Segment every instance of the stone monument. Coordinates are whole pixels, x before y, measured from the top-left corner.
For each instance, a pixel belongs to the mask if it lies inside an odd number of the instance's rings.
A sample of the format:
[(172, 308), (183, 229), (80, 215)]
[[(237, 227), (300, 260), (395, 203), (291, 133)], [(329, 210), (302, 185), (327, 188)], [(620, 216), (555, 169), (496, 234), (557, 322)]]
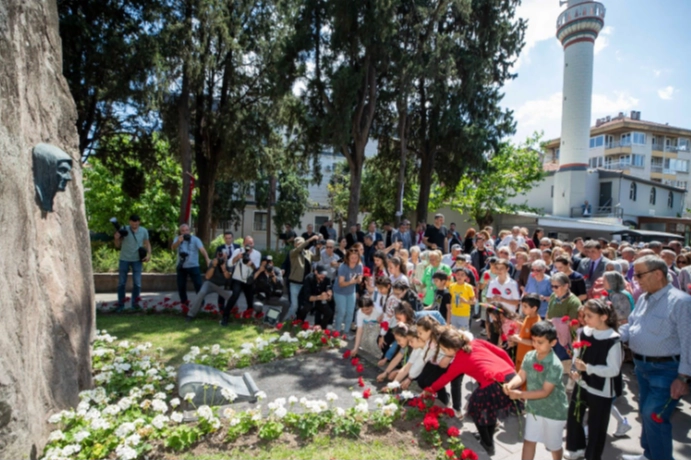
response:
[(61, 43), (56, 0), (1, 0), (0, 5), (0, 233), (0, 313), (0, 459), (40, 457), (49, 429), (46, 419), (50, 414), (77, 404), (79, 391), (91, 387), (90, 346), (94, 323), (94, 296), (89, 237), (83, 199), (82, 176), (76, 128), (76, 108), (62, 73)]
[(253, 403), (257, 401), (256, 395), (259, 390), (251, 377), (247, 372), (239, 376), (230, 375), (212, 367), (196, 364), (184, 364), (179, 368), (177, 376), (178, 380), (178, 390), (181, 400), (189, 393), (195, 394), (192, 402), (196, 408), (202, 405), (216, 406), (232, 403), (225, 398), (223, 390), (231, 391), (235, 396), (235, 402), (241, 402), (245, 401)]

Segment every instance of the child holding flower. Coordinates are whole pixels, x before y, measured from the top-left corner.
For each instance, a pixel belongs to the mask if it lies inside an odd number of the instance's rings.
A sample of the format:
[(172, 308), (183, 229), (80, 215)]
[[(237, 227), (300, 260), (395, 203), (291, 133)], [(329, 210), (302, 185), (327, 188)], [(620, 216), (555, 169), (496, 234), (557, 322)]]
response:
[[(584, 304), (584, 312), (586, 325), (580, 335), (580, 340), (573, 344), (575, 369), (570, 373), (577, 384), (573, 393), (568, 416), (566, 446), (569, 459), (576, 459), (571, 456), (583, 456), (587, 459), (601, 459), (607, 436), (607, 432), (613, 399), (622, 393), (622, 378), (621, 373), (622, 351), (616, 313), (611, 304), (599, 299), (591, 299)], [(586, 410), (588, 410), (588, 435), (587, 442), (582, 422)]]
[[(503, 387), (504, 393), (514, 400), (519, 399), (526, 400), (526, 410), (529, 414), (526, 419), (522, 459), (534, 459), (537, 442), (543, 443), (552, 453), (553, 459), (562, 459), (562, 437), (567, 418), (568, 404), (564, 385), (562, 381), (563, 368), (561, 362), (552, 349), (557, 342), (557, 333), (553, 323), (546, 321), (541, 321), (534, 324), (530, 331), (534, 349), (525, 354), (520, 372)], [(517, 390), (525, 383), (527, 391)]]

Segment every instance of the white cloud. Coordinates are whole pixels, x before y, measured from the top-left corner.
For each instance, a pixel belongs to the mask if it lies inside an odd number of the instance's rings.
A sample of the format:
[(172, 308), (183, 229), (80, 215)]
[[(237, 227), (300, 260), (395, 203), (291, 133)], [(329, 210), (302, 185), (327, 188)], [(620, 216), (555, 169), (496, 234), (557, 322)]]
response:
[(655, 77), (659, 77), (662, 73), (662, 70), (660, 69), (655, 69), (654, 68), (653, 73)]
[[(514, 116), (517, 123), (517, 132), (513, 139), (519, 142), (535, 131), (544, 131), (546, 139), (551, 139), (559, 136), (561, 131), (562, 99), (562, 92), (556, 92), (546, 98), (526, 101), (515, 110)], [(637, 107), (640, 100), (624, 92), (615, 92), (611, 95), (601, 94), (593, 94), (592, 99), (591, 120), (607, 115), (615, 115), (619, 112), (626, 112)]]
[(675, 92), (675, 88), (672, 86), (668, 86), (666, 87), (658, 90), (658, 95), (661, 99), (666, 100), (671, 100), (673, 95)]
[(611, 26), (605, 26), (601, 31), (595, 43), (594, 50), (594, 54), (596, 55), (605, 48), (609, 45), (609, 36), (611, 36), (615, 29)]
[(531, 50), (539, 42), (546, 40), (552, 40), (557, 41), (556, 36), (556, 22), (559, 15), (563, 9), (557, 1), (533, 0), (524, 0), (517, 9), (517, 16), (527, 20), (527, 28), (525, 34), (525, 45), (514, 67), (514, 71), (518, 69), (523, 62), (530, 62), (529, 54)]

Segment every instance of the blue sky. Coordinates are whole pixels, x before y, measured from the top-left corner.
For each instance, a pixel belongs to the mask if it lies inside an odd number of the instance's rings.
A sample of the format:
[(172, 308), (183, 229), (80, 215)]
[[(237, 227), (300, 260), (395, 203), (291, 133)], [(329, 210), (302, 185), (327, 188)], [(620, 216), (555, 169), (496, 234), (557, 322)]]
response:
[[(641, 110), (641, 119), (691, 129), (691, 26), (687, 20), (691, 15), (691, 0), (600, 0), (606, 7), (605, 27), (596, 41), (593, 85), (592, 126), (596, 118), (634, 110)], [(503, 105), (513, 110), (518, 130), (513, 140), (519, 143), (535, 131), (544, 131), (544, 139), (559, 137), (561, 129), (561, 97), (563, 74), (563, 49), (555, 36), (557, 16), (567, 7), (559, 7), (559, 0), (524, 0), (517, 14), (527, 20), (526, 45), (515, 68), (519, 76), (506, 86)]]

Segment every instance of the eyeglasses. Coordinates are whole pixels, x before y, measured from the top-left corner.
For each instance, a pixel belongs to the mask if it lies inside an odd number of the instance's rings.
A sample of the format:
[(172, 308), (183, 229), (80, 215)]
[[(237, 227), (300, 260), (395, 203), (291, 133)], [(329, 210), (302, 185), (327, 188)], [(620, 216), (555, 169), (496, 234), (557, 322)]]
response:
[(332, 249), (335, 247), (333, 246), (326, 246), (326, 249)]
[(633, 277), (639, 279), (644, 275), (653, 272), (658, 269), (655, 269), (647, 271), (640, 273), (635, 273), (634, 272)]
[(563, 286), (565, 285), (551, 285), (552, 290), (553, 289), (557, 289), (562, 287)]

